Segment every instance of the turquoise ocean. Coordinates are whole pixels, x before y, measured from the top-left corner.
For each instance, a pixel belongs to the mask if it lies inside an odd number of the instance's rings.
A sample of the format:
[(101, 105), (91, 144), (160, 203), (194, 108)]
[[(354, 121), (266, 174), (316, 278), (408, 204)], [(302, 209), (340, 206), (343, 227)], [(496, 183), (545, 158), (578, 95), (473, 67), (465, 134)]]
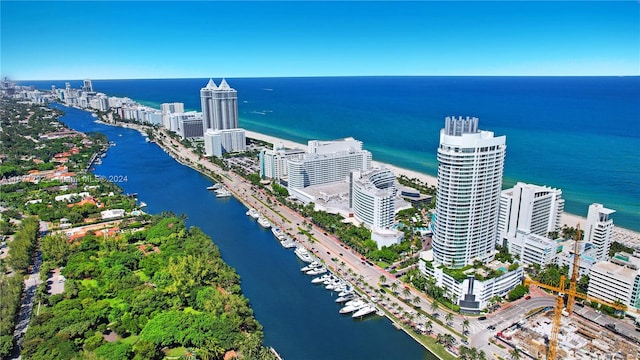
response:
[[(613, 218), (616, 225), (640, 232), (640, 77), (312, 77), (308, 78), (248, 78), (226, 79), (229, 84), (238, 91), (240, 126), (249, 130), (302, 143), (312, 139), (328, 140), (351, 136), (363, 142), (364, 148), (372, 152), (374, 160), (435, 176), (437, 172), (436, 151), (445, 116), (474, 116), (479, 118), (480, 128), (508, 138), (503, 188), (511, 187), (518, 181), (560, 188), (566, 201), (565, 211), (585, 217), (590, 203), (599, 203), (616, 211)], [(199, 91), (210, 79), (145, 79), (141, 80), (93, 80), (94, 90), (114, 96), (128, 97), (143, 104), (158, 108), (162, 102), (183, 102), (187, 110), (200, 110)], [(33, 85), (37, 88), (47, 90), (53, 85), (64, 87), (64, 81), (22, 81), (19, 85)], [(73, 88), (81, 88), (82, 80), (68, 80)]]

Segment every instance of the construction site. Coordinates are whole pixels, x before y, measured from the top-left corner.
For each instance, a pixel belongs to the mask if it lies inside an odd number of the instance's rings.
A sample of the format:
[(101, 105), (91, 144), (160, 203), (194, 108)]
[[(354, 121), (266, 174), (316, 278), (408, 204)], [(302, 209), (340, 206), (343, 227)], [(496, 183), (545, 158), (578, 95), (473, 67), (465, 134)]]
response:
[[(560, 329), (557, 336), (556, 359), (604, 359), (637, 360), (640, 356), (639, 345), (618, 335), (612, 330), (595, 323), (576, 314), (569, 316), (561, 315)], [(555, 313), (554, 309), (541, 311), (497, 333), (498, 338), (534, 359), (547, 359), (549, 352), (549, 335), (552, 334)]]
[(640, 360), (640, 339), (635, 332), (631, 334), (616, 327), (624, 324), (608, 319), (604, 323), (597, 321), (600, 317), (601, 312), (586, 308), (575, 301), (577, 299), (610, 307), (618, 314), (623, 314), (627, 309), (623, 303), (613, 303), (578, 292), (577, 285), (579, 267), (581, 231), (578, 224), (573, 251), (574, 261), (568, 286), (565, 286), (566, 277), (562, 275), (558, 286), (548, 285), (525, 277), (524, 285), (549, 291), (555, 294), (555, 307), (542, 309), (505, 329), (498, 329), (497, 338), (533, 359), (555, 360), (560, 359), (605, 359)]

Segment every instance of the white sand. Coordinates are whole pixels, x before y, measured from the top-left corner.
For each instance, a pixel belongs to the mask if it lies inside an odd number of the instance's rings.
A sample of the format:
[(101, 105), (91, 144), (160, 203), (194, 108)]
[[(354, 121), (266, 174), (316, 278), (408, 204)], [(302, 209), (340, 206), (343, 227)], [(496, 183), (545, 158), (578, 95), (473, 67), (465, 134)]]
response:
[[(389, 164), (373, 161), (373, 166), (383, 166), (393, 171), (396, 176), (404, 175), (410, 178), (416, 178), (425, 183), (431, 186), (437, 186), (437, 178), (426, 174), (411, 170), (402, 168)], [(259, 133), (246, 130), (245, 129), (247, 137), (264, 141), (274, 144), (282, 144), (289, 149), (297, 148), (305, 150), (307, 149), (307, 145), (298, 143)], [(583, 229), (586, 224), (586, 218), (574, 214), (564, 213), (562, 217), (562, 223), (575, 228), (579, 223)], [(640, 246), (640, 233), (630, 230), (616, 227), (617, 233), (623, 233), (628, 237), (635, 238)]]

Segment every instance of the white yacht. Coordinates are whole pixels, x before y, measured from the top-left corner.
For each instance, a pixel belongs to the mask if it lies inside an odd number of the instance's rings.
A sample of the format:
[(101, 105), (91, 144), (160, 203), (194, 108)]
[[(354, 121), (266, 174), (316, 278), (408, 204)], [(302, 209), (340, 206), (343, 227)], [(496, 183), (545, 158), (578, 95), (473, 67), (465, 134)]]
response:
[(342, 314), (345, 314), (353, 312), (358, 310), (366, 305), (364, 301), (360, 299), (355, 299), (357, 300), (352, 300), (347, 303), (343, 308), (341, 308), (339, 312)]
[(356, 295), (354, 293), (350, 293), (343, 296), (339, 296), (334, 302), (341, 303), (355, 299)]
[(327, 279), (332, 275), (326, 274), (323, 275), (319, 277), (315, 277), (317, 278), (312, 279), (311, 283), (316, 284), (324, 282)]
[(325, 288), (325, 289), (329, 290), (333, 290), (343, 284), (341, 280), (337, 280), (333, 282), (326, 285)]
[(296, 244), (294, 240), (289, 237), (285, 236), (285, 238), (284, 239), (280, 241), (281, 245), (285, 248), (291, 248), (296, 247)]
[(284, 233), (280, 228), (276, 226), (272, 226), (271, 229), (271, 230), (273, 234), (278, 240), (282, 240), (284, 237)]
[(309, 253), (304, 247), (300, 246), (298, 246), (294, 252), (298, 257), (301, 260), (305, 262), (310, 263), (314, 261), (314, 260)]
[(260, 213), (254, 208), (250, 208), (246, 213), (246, 214), (254, 219), (258, 219), (260, 217)]
[(321, 263), (317, 261), (313, 261), (306, 266), (302, 268), (301, 269), (302, 272), (306, 272), (322, 266), (322, 264)]
[(349, 294), (353, 293), (353, 289), (348, 286), (337, 295), (340, 297), (345, 296)]
[(258, 222), (262, 227), (267, 228), (271, 227), (271, 223), (266, 218), (262, 217), (261, 216), (258, 220)]
[(224, 197), (228, 197), (232, 196), (232, 195), (231, 191), (227, 190), (226, 188), (222, 187), (222, 188), (215, 190), (216, 197), (220, 198)]
[(354, 318), (364, 317), (365, 316), (377, 311), (376, 305), (372, 304), (366, 304), (355, 312), (352, 316)]
[(326, 267), (322, 266), (321, 267), (315, 268), (306, 272), (307, 275), (318, 275), (326, 273), (327, 271)]

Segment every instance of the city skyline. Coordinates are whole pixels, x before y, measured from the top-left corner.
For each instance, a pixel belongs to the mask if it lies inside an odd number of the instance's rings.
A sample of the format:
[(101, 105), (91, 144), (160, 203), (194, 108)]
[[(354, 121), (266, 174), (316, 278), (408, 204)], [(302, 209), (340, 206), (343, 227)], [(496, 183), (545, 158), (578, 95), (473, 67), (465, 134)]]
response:
[[(0, 46), (2, 75), (18, 80), (172, 78), (338, 76), (632, 76), (640, 76), (640, 32), (639, 3), (630, 1), (608, 2), (229, 2), (37, 2), (2, 1), (1, 26), (2, 38)], [(81, 27), (76, 25), (81, 19), (91, 19)]]

